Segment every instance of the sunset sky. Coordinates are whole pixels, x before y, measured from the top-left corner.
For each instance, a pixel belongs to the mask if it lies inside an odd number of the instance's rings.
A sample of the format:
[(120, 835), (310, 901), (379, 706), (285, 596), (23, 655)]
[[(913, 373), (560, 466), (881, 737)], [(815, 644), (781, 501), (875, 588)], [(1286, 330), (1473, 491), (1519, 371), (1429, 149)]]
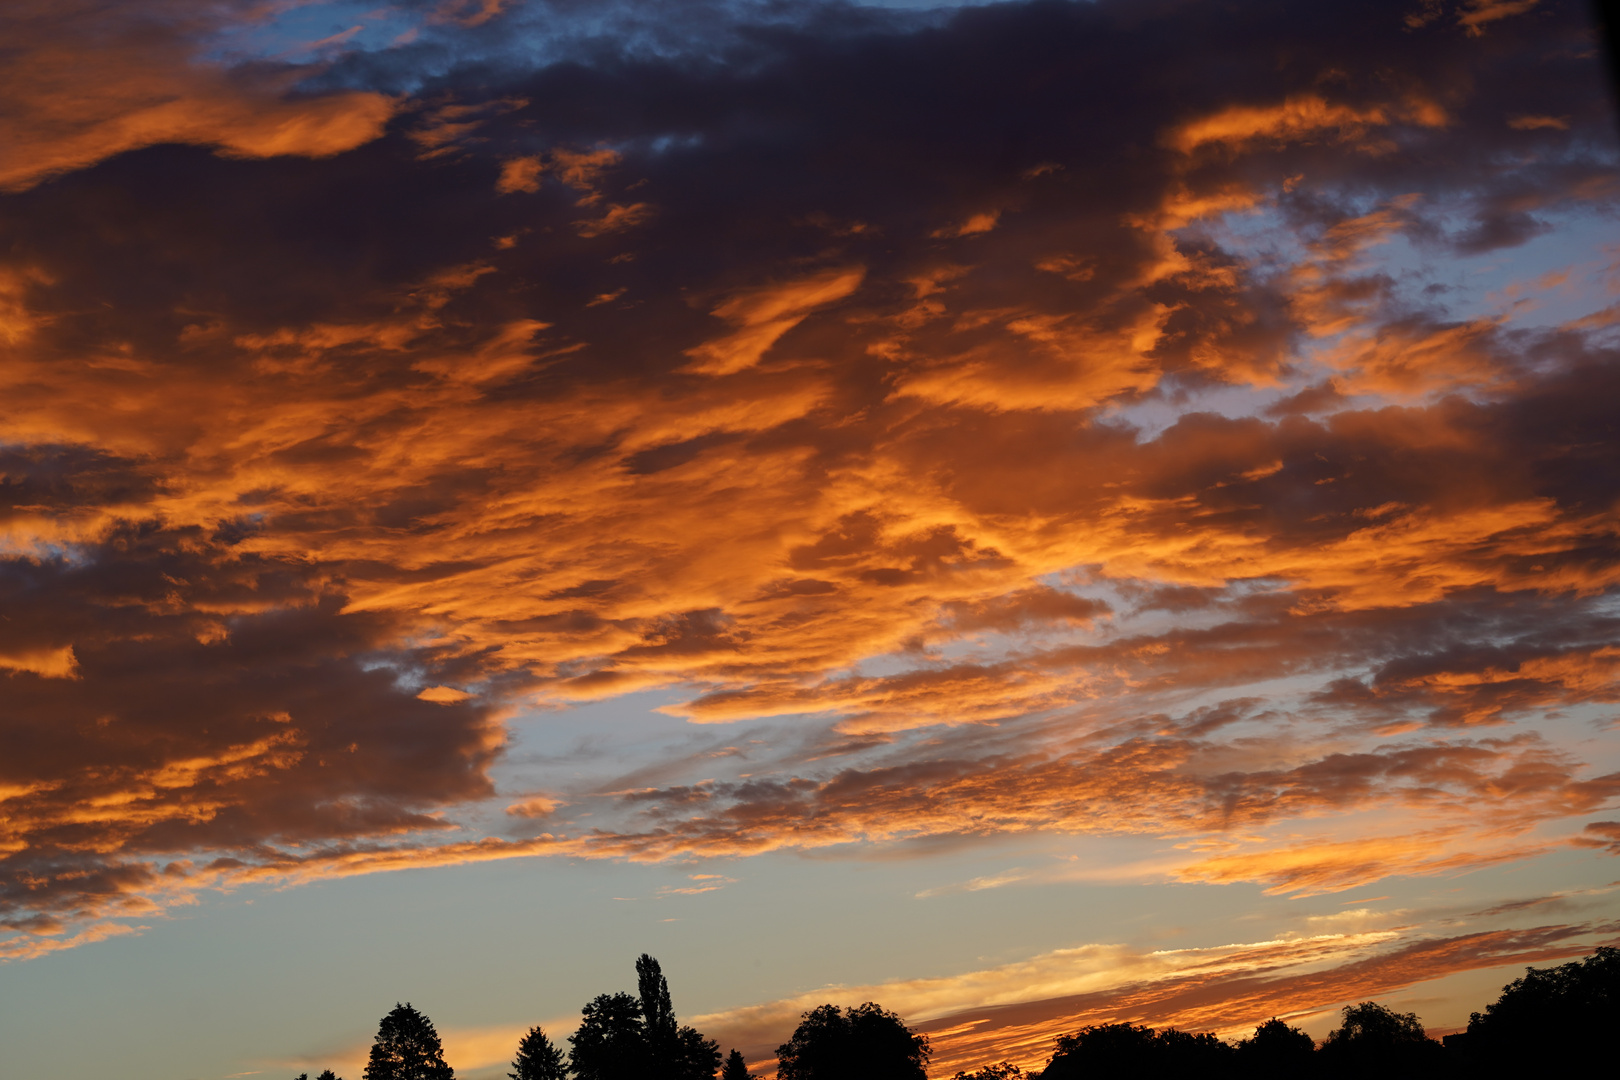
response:
[(766, 1073), (803, 1009), (875, 999), (934, 1037), (936, 1078), (1004, 1058), (1039, 1067), (1058, 1033), (1117, 1019), (1239, 1036), (1274, 1014), (1324, 1036), (1344, 1004), (1372, 998), (1453, 1031), (1519, 973), (1620, 941), (1620, 133), (1589, 6), (1565, 0), (1044, 0), (970, 5), (744, 0), (6, 0), (0, 25), (0, 1073), (33, 1080), (358, 1076), (379, 1017), (408, 1000), (436, 1022), (458, 1076), (496, 1080), (531, 1023), (563, 1040), (589, 997), (634, 986), (637, 953), (661, 960), (678, 1014)]

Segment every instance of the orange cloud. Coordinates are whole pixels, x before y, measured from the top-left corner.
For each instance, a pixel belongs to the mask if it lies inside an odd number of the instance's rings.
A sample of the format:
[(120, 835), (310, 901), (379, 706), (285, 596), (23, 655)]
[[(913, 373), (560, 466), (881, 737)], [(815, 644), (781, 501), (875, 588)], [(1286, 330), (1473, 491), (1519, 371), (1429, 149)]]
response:
[(866, 273), (859, 268), (831, 270), (780, 284), (773, 284), (737, 293), (712, 310), (711, 314), (738, 327), (733, 333), (686, 350), (686, 355), (692, 358), (686, 370), (709, 375), (730, 375), (755, 365), (782, 336), (803, 321), (817, 308), (845, 298), (858, 288)]
[[(1138, 873), (1315, 893), (1380, 874), (1444, 874), (1570, 841), (1615, 790), (1589, 750), (1521, 740), (1545, 714), (1613, 701), (1616, 502), (1611, 403), (1620, 393), (1602, 310), (1549, 329), (1512, 308), (1484, 317), (1379, 262), (1399, 235), (1432, 258), (1518, 243), (1568, 208), (1602, 208), (1609, 171), (1565, 48), (1392, 28), (1377, 58), (1334, 40), (1310, 72), (1248, 64), (1241, 87), (1198, 66), (1228, 52), (1154, 31), (1150, 84), (1213, 87), (1089, 113), (1119, 85), (1091, 55), (1139, 55), (1124, 25), (1038, 28), (1068, 60), (975, 85), (988, 104), (943, 124), (914, 110), (952, 90), (944, 46), (1024, 58), (1036, 9), (1008, 5), (925, 35), (869, 30), (921, 57), (915, 98), (893, 99), (870, 59), (835, 74), (777, 35), (725, 95), (682, 66), (547, 67), (545, 116), (529, 105), (535, 71), (408, 102), (377, 89), (305, 94), (314, 67), (219, 68), (196, 59), (216, 24), (175, 18), (142, 37), (117, 20), (91, 49), (65, 9), (30, 7), (9, 79), (8, 264), (0, 270), (0, 664), (8, 674), (0, 904), (19, 934), (142, 916), (208, 887), (544, 854), (646, 860), (1031, 835), (1135, 837), (1155, 852)], [(490, 772), (515, 714), (652, 689), (732, 758), (668, 762), (624, 789), (496, 798)], [(446, 6), (432, 34), (499, 17), (499, 4)], [(1239, 21), (1208, 32), (1271, 49), (1281, 29)], [(973, 265), (942, 263), (933, 232), (972, 239)], [(183, 149), (113, 157), (163, 140), (216, 148), (234, 163)], [(456, 831), (469, 806), (513, 837)], [(1584, 41), (1586, 30), (1554, 12), (1548, 42)], [(853, 86), (871, 106), (829, 119)], [(1507, 8), (1474, 4), (1475, 28)]]
[[(398, 106), (395, 98), (379, 93), (355, 91), (315, 96), (293, 95), (298, 69), (247, 76), (193, 58), (185, 33), (198, 31), (198, 14), (178, 4), (173, 28), (153, 31), (163, 23), (128, 17), (117, 8), (30, 4), (12, 12), (14, 54), (0, 80), (0, 146), (0, 190), (22, 190), (47, 178), (125, 152), (165, 142), (211, 146), (227, 157), (260, 158), (288, 155), (317, 158), (339, 154), (377, 138)], [(94, 38), (78, 33), (88, 23), (98, 26)]]
[(46, 648), (12, 652), (0, 652), (0, 667), (7, 668), (14, 672), (28, 672), (44, 678), (71, 679), (78, 677), (78, 664), (71, 645), (54, 648)]
[(1402, 120), (1430, 127), (1442, 126), (1450, 121), (1444, 108), (1420, 97), (1394, 106), (1374, 105), (1363, 108), (1329, 101), (1315, 92), (1288, 97), (1279, 104), (1267, 106), (1232, 106), (1172, 129), (1166, 136), (1167, 145), (1185, 154), (1214, 143), (1233, 149), (1258, 141), (1286, 143), (1324, 136), (1343, 142), (1361, 143), (1368, 130)]
[(1479, 36), (1484, 33), (1483, 27), (1489, 23), (1527, 12), (1537, 6), (1539, 0), (1471, 0), (1458, 12), (1458, 23), (1472, 36)]

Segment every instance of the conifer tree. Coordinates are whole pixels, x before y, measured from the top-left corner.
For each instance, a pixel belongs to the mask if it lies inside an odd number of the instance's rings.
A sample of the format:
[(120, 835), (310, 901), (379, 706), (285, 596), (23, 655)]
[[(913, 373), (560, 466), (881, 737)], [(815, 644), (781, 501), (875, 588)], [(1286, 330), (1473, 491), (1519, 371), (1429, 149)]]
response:
[(743, 1055), (737, 1049), (732, 1049), (726, 1059), (721, 1075), (719, 1080), (750, 1080), (748, 1069)]
[(430, 1020), (407, 1003), (396, 1007), (382, 1019), (363, 1074), (364, 1080), (454, 1080), (454, 1070), (444, 1061), (440, 1040)]
[(514, 1071), (508, 1074), (511, 1080), (564, 1080), (566, 1074), (563, 1051), (551, 1042), (539, 1026), (531, 1028), (519, 1043), (517, 1054), (512, 1066)]

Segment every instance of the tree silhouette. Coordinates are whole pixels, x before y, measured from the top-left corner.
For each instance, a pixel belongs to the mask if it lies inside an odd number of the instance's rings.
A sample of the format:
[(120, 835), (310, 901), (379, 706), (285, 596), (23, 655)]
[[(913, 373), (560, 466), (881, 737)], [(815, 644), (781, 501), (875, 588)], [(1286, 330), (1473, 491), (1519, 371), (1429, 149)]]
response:
[(428, 1018), (407, 1004), (398, 1005), (382, 1019), (363, 1074), (364, 1080), (454, 1080), (454, 1071), (444, 1060), (439, 1037)]
[(732, 1049), (726, 1059), (719, 1080), (750, 1080), (748, 1069), (743, 1055), (737, 1049)]
[(1343, 1008), (1343, 1024), (1330, 1033), (1319, 1051), (1329, 1074), (1358, 1077), (1369, 1076), (1392, 1077), (1428, 1075), (1439, 1069), (1442, 1059), (1441, 1045), (1428, 1038), (1418, 1017), (1413, 1013), (1399, 1014), (1373, 1001)]
[(930, 1050), (928, 1039), (906, 1027), (900, 1017), (869, 1001), (844, 1013), (836, 1006), (828, 1004), (806, 1012), (790, 1040), (778, 1047), (778, 1080), (925, 1080)]
[(1309, 1034), (1278, 1019), (1273, 1018), (1256, 1027), (1254, 1036), (1242, 1040), (1236, 1048), (1243, 1075), (1271, 1080), (1300, 1075), (1312, 1068), (1315, 1043)]
[(647, 1052), (640, 1001), (626, 993), (600, 995), (583, 1007), (581, 1026), (568, 1038), (571, 1045), (570, 1064), (579, 1080), (643, 1080), (647, 1073)]
[(1121, 1023), (1088, 1026), (1072, 1035), (1058, 1037), (1047, 1067), (1040, 1075), (1043, 1080), (1070, 1080), (1095, 1075), (1181, 1075), (1185, 1074), (1218, 1075), (1228, 1071), (1234, 1049), (1210, 1033), (1190, 1034), (1173, 1028), (1157, 1031), (1150, 1027)]
[(1020, 1067), (1010, 1062), (1003, 1061), (999, 1063), (988, 1065), (974, 1072), (958, 1071), (951, 1080), (1021, 1080), (1025, 1075)]
[(677, 1033), (677, 1050), (671, 1075), (677, 1080), (713, 1080), (716, 1069), (721, 1065), (721, 1055), (717, 1041), (707, 1039), (699, 1032), (689, 1026), (681, 1026)]
[(317, 1080), (341, 1080), (341, 1078), (336, 1076), (332, 1070), (327, 1069), (322, 1071), (316, 1079)]
[(1620, 948), (1600, 947), (1589, 957), (1548, 969), (1526, 968), (1526, 975), (1505, 986), (1498, 1001), (1471, 1016), (1461, 1055), (1493, 1072), (1537, 1072), (1597, 1060), (1608, 1053), (1616, 1018), (1620, 1016)]
[(640, 1005), (644, 1032), (651, 1068), (649, 1074), (650, 1080), (673, 1080), (680, 1053), (677, 1026), (667, 983), (657, 960), (644, 953), (636, 961)]
[(533, 1026), (520, 1041), (512, 1066), (513, 1071), (507, 1075), (513, 1080), (565, 1080), (566, 1072), (562, 1050), (552, 1043), (539, 1026)]

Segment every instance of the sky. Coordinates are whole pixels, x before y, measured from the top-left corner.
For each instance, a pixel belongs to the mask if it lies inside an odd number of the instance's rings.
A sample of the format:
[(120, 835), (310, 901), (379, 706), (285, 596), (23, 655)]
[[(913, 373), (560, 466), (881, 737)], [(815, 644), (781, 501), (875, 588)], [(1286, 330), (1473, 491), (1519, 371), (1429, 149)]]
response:
[(1003, 1059), (1038, 1068), (1057, 1034), (1117, 1020), (1240, 1036), (1273, 1015), (1325, 1036), (1344, 1005), (1370, 998), (1456, 1031), (1515, 975), (1620, 942), (1620, 192), (1615, 101), (1587, 5), (1556, 0), (1095, 0), (974, 4), (587, 0), (11, 0), (0, 17), (0, 1072), (37, 1079), (358, 1076), (379, 1017), (406, 1000), (433, 1018), (459, 1076), (495, 1080), (531, 1023), (563, 1040), (589, 998), (632, 987), (638, 953), (661, 960), (679, 1014), (766, 1075), (804, 1009), (877, 1000), (932, 1037), (936, 1077)]

